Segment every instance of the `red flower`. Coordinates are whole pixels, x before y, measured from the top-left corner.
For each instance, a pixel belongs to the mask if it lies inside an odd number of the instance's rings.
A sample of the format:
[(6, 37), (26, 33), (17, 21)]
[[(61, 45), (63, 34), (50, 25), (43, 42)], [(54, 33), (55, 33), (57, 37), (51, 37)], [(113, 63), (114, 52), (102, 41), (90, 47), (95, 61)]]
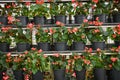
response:
[(28, 54), (28, 51), (25, 51), (24, 54)]
[(56, 53), (52, 56), (59, 57), (61, 55), (58, 53)]
[(33, 48), (30, 49), (33, 50), (33, 51), (37, 49), (33, 47)]
[(86, 23), (89, 21), (86, 19), (84, 19), (83, 22)]
[(37, 51), (39, 52), (37, 53), (40, 53), (44, 50), (41, 49)]
[(91, 63), (90, 60), (84, 60), (84, 63), (88, 65)]
[(53, 31), (53, 28), (48, 29), (50, 30), (50, 34), (52, 35), (55, 31), (54, 29)]
[(32, 23), (28, 23), (30, 24), (27, 24), (27, 28), (32, 29), (34, 25)]
[(93, 1), (91, 2), (98, 3), (99, 0), (91, 0)]
[(73, 29), (72, 31), (74, 32), (74, 33), (78, 31), (78, 28), (76, 27), (74, 28)]
[(38, 4), (42, 5), (44, 2), (44, 0), (36, 0), (36, 4)]
[(61, 22), (60, 21), (56, 21), (56, 25), (61, 25)]
[(71, 28), (69, 28), (67, 29), (69, 33), (73, 33), (72, 32)]
[(30, 6), (30, 2), (26, 2), (25, 4), (26, 6)]
[(6, 54), (7, 57), (11, 57), (11, 53), (10, 52)]
[(14, 20), (15, 22), (15, 18), (11, 16), (8, 16), (8, 23), (13, 23)]
[(73, 3), (77, 0), (71, 0), (72, 4)]
[(115, 38), (116, 38), (116, 34), (113, 34), (112, 37)]
[(99, 48), (97, 48), (97, 52), (101, 52), (101, 49)]
[(119, 59), (115, 57), (112, 57), (109, 59), (113, 62), (115, 62)]
[(112, 64), (107, 65), (110, 67), (108, 68), (112, 68)]

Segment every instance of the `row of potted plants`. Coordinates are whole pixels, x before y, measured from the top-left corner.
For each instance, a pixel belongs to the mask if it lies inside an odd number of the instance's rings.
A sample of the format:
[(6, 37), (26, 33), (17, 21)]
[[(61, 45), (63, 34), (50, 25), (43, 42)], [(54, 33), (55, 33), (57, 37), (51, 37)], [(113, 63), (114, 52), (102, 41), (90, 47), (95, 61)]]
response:
[[(51, 50), (59, 51), (63, 51), (67, 50), (67, 46), (72, 46), (72, 50), (84, 50), (84, 49), (86, 45), (87, 41), (90, 41), (92, 45), (92, 48), (96, 50), (98, 48), (103, 49), (104, 51), (106, 44), (104, 43), (107, 43), (107, 39), (109, 38), (115, 41), (115, 46), (119, 46), (120, 45), (119, 40), (119, 31), (120, 25), (117, 25), (113, 28), (107, 28), (106, 31), (101, 27), (102, 23), (102, 22), (99, 21), (99, 18), (96, 18), (96, 21), (91, 22), (86, 19), (84, 19), (83, 23), (78, 27), (73, 27), (67, 28), (64, 24), (64, 23), (58, 21), (56, 22), (56, 26), (59, 26), (55, 28), (43, 28), (39, 25), (35, 27), (34, 26), (32, 23), (29, 23), (26, 27), (28, 28), (26, 29), (22, 29), (19, 25), (18, 27), (17, 29), (13, 29), (10, 27), (3, 27), (3, 25), (0, 32), (1, 36), (0, 40), (2, 47), (4, 48), (0, 47), (0, 50), (4, 52), (8, 52), (9, 50), (9, 46), (11, 43), (11, 41), (15, 43), (16, 43), (17, 47), (16, 47), (18, 52), (21, 52), (25, 50), (29, 50), (31, 46), (30, 46), (32, 43), (32, 31), (36, 32), (35, 33), (36, 42), (38, 47), (38, 49), (43, 49), (45, 51), (50, 51), (51, 45), (52, 45), (56, 46)], [(95, 26), (94, 28), (88, 28), (89, 24), (91, 24)], [(12, 21), (16, 23), (17, 24), (19, 24), (19, 21), (18, 23), (14, 21)], [(7, 43), (4, 47), (4, 45), (7, 41)]]
[[(120, 75), (120, 55), (119, 53), (120, 47), (114, 47), (110, 49), (110, 55), (105, 55), (106, 51), (104, 51), (98, 48), (95, 53), (92, 50), (92, 48), (87, 48), (87, 46), (80, 56), (79, 53), (73, 53), (68, 59), (66, 56), (59, 53), (55, 53), (51, 55), (47, 56), (41, 49), (39, 50), (38, 50), (35, 48), (31, 48), (31, 50), (30, 51), (26, 51), (23, 53), (19, 54), (16, 56), (11, 56), (11, 53), (4, 54), (2, 55), (1, 53), (0, 62), (0, 75), (2, 75), (0, 78), (2, 80), (23, 80), (23, 78), (25, 78), (24, 80), (43, 80), (44, 77), (43, 72), (48, 72), (52, 70), (53, 70), (54, 80), (63, 80), (65, 79), (65, 74), (68, 74), (69, 72), (70, 76), (66, 76), (68, 78), (70, 78), (66, 80), (86, 80), (86, 78), (90, 79), (90, 75), (94, 75), (93, 79), (94, 78), (96, 80), (108, 80), (106, 79), (106, 75), (107, 75), (109, 79), (116, 80), (120, 79), (119, 77)], [(89, 74), (89, 70), (91, 70), (92, 74)], [(14, 72), (10, 74), (10, 70)], [(106, 70), (110, 72), (108, 74), (106, 71)], [(74, 72), (76, 74), (73, 76)], [(66, 70), (66, 73), (65, 72)]]
[[(43, 25), (46, 21), (45, 19), (49, 17), (51, 17), (52, 21), (51, 19), (51, 22), (61, 21), (60, 22), (66, 23), (66, 16), (69, 16), (70, 23), (72, 23), (71, 20), (72, 20), (72, 16), (75, 16), (75, 23), (77, 24), (81, 24), (84, 18), (85, 18), (90, 14), (92, 13), (93, 15), (93, 17), (101, 17), (100, 20), (100, 21), (105, 22), (108, 15), (111, 16), (113, 12), (114, 13), (113, 17), (113, 21), (116, 22), (120, 22), (119, 18), (115, 16), (119, 15), (119, 2), (111, 1), (107, 1), (103, 0), (103, 1), (96, 0), (92, 0), (86, 3), (73, 0), (72, 2), (64, 3), (60, 3), (52, 2), (48, 4), (44, 3), (44, 1), (41, 3), (37, 3), (36, 1), (36, 4), (30, 4), (30, 2), (22, 3), (17, 2), (15, 3), (7, 3), (3, 6), (0, 7), (1, 11), (1, 17), (2, 15), (0, 22), (4, 23), (2, 24), (7, 24), (7, 18), (3, 16), (15, 16), (16, 18), (21, 20), (22, 24), (22, 25), (26, 25), (28, 22), (28, 17), (31, 18), (33, 18), (33, 22), (36, 24), (40, 24)], [(5, 22), (2, 21), (5, 20)], [(116, 13), (117, 11), (117, 15)], [(55, 17), (55, 21), (54, 19)], [(95, 18), (94, 19), (95, 21)]]

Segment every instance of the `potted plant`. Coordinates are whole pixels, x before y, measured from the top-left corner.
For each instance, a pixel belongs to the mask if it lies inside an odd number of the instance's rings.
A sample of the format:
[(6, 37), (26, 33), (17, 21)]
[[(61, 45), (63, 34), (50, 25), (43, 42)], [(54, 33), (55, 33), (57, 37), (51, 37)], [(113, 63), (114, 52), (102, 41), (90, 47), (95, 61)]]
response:
[(120, 2), (118, 1), (113, 1), (113, 6), (111, 12), (112, 10), (111, 14), (112, 13), (113, 22), (118, 23), (120, 22)]
[(52, 37), (50, 33), (50, 29), (44, 29), (40, 27), (41, 28), (37, 28), (37, 32), (35, 36), (36, 36), (37, 45), (38, 49), (42, 49), (44, 51), (50, 51), (50, 46)]
[[(15, 33), (13, 37), (14, 38), (14, 42), (16, 42), (16, 47), (18, 52), (22, 52), (26, 50), (30, 50), (30, 48), (32, 37), (32, 29), (26, 28), (27, 29), (22, 29), (20, 26), (18, 29), (14, 30), (14, 34)], [(29, 25), (29, 24), (28, 23), (28, 25)]]
[(44, 25), (46, 21), (46, 18), (48, 15), (47, 16), (49, 8), (48, 9), (47, 4), (34, 4), (36, 5), (31, 5), (30, 7), (30, 11), (34, 19), (34, 22), (36, 25), (41, 24), (39, 25)]
[(113, 5), (112, 6), (112, 1), (98, 1), (92, 0), (91, 3), (93, 16), (93, 17), (95, 21), (96, 17), (100, 17), (99, 18), (100, 21), (106, 23), (104, 22), (108, 22), (107, 19), (108, 21), (108, 16), (111, 10)]
[(108, 78), (113, 80), (117, 80), (120, 79), (120, 54), (119, 53), (120, 47), (114, 47), (110, 48), (110, 53), (114, 55), (111, 55), (106, 58), (107, 62), (106, 60), (107, 63), (108, 73)]
[(67, 10), (66, 12), (67, 7), (66, 3), (64, 3), (58, 4), (54, 2), (55, 3), (51, 3), (51, 5), (50, 12), (51, 16), (55, 16), (55, 22), (59, 21), (65, 24), (66, 22), (66, 14)]
[(29, 7), (30, 6), (25, 3), (17, 3), (15, 9), (13, 10), (15, 10), (14, 14), (15, 14), (16, 19), (19, 19), (21, 24), (21, 26), (23, 26), (27, 25), (29, 21), (28, 16), (30, 12)]
[(87, 10), (91, 7), (89, 7), (89, 3), (87, 3), (83, 4), (83, 2), (79, 2), (78, 1), (74, 2), (74, 11), (75, 15), (74, 13), (75, 17), (74, 15), (76, 25), (77, 24), (81, 24), (83, 21), (87, 16), (89, 12), (88, 11), (90, 10)]
[(106, 80), (106, 69), (105, 71), (106, 63), (106, 56), (104, 51), (103, 51), (99, 48), (98, 48), (95, 53), (96, 54), (94, 54), (90, 57), (91, 63), (93, 66), (94, 79), (97, 80)]
[(60, 53), (56, 53), (53, 55), (49, 57), (51, 58), (49, 58), (51, 62), (51, 66), (53, 70), (54, 76), (54, 80), (64, 80), (65, 79), (65, 75), (66, 63), (67, 65), (66, 61), (65, 56), (58, 54)]
[(39, 80), (37, 79), (42, 80), (43, 80), (43, 75), (44, 77), (43, 72), (47, 70), (48, 70), (50, 65), (48, 63), (46, 58), (43, 54), (42, 50), (40, 50), (42, 49), (38, 50), (35, 48), (31, 48), (31, 50), (26, 53), (25, 51), (25, 56), (26, 58), (24, 62), (25, 66), (24, 66), (27, 71), (32, 72), (33, 76), (32, 74), (32, 80)]
[(87, 48), (86, 46), (85, 51), (86, 52), (84, 52), (80, 55), (76, 54), (78, 53), (72, 55), (74, 61), (72, 62), (74, 62), (73, 65), (74, 70), (76, 74), (76, 79), (79, 80), (85, 80), (86, 72), (87, 68), (88, 70), (91, 65), (91, 62), (89, 58), (91, 55), (92, 49), (91, 48)]
[[(16, 80), (23, 80), (24, 78), (23, 72), (24, 64), (24, 59), (25, 59), (23, 55), (21, 54), (17, 55), (19, 56), (13, 56), (12, 59), (12, 65), (13, 73), (15, 77)], [(18, 76), (19, 76), (19, 77), (18, 78)]]
[(97, 21), (93, 21), (93, 25), (97, 26), (94, 28), (88, 28), (90, 29), (87, 33), (86, 31), (87, 35), (88, 38), (92, 44), (92, 48), (95, 50), (98, 48), (103, 49), (101, 50), (105, 49), (105, 45), (106, 47), (105, 43), (108, 37), (108, 35), (107, 31), (106, 31), (101, 27), (102, 23), (103, 22), (99, 22), (99, 21), (96, 17)]
[(0, 53), (0, 57), (1, 55), (0, 60), (0, 79), (2, 80), (3, 74), (4, 73), (6, 69), (5, 68), (2, 64), (4, 63), (2, 59), (2, 56), (4, 56), (4, 54)]
[(3, 67), (5, 69), (5, 73), (4, 71), (2, 79), (5, 79), (14, 80), (14, 77), (12, 73), (12, 57), (10, 51), (8, 54), (7, 52), (5, 56), (4, 54), (1, 58), (2, 62), (1, 63)]
[[(68, 34), (68, 31), (66, 27), (64, 25), (62, 26), (57, 28), (53, 28), (53, 32), (52, 37), (53, 35), (53, 40), (54, 46), (56, 51), (63, 51), (67, 50)], [(61, 24), (62, 24), (62, 23), (58, 21), (58, 22), (55, 23), (58, 24), (58, 23)]]
[(118, 25), (113, 28), (107, 28), (107, 31), (109, 35), (109, 38), (113, 40), (116, 47), (120, 46), (120, 40), (119, 42), (120, 38), (120, 34), (119, 36), (120, 28), (120, 24)]
[(1, 47), (0, 47), (0, 51), (4, 52), (8, 52), (9, 50), (10, 45), (12, 40), (11, 38), (12, 34), (12, 30), (11, 27), (2, 27), (0, 30), (0, 37), (1, 35), (0, 42), (0, 46), (3, 46)]
[(1, 24), (7, 25), (7, 17), (6, 8), (0, 5), (0, 11), (1, 9), (0, 14), (0, 20)]
[(69, 35), (70, 41), (72, 44), (72, 49), (75, 50), (84, 50), (85, 49), (85, 45), (87, 41), (87, 36), (85, 32), (85, 28), (81, 26), (79, 27), (68, 28)]

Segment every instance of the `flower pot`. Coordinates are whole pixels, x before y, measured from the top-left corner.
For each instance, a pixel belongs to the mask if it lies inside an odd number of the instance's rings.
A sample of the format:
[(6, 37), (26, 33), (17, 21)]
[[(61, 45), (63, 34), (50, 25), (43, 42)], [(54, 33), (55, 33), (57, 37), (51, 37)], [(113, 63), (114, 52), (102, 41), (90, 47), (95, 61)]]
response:
[(44, 51), (50, 51), (50, 43), (44, 42), (39, 42), (37, 47), (38, 49), (42, 49)]
[(83, 69), (80, 71), (75, 70), (76, 76), (76, 80), (85, 80), (86, 73), (86, 69)]
[(38, 71), (38, 72), (32, 75), (32, 80), (43, 80), (44, 78), (43, 77), (43, 73), (40, 71)]
[(20, 20), (21, 26), (24, 26), (24, 28), (26, 24), (27, 25), (29, 21), (28, 18), (29, 17), (23, 16), (17, 16), (16, 19)]
[(115, 13), (111, 16), (113, 16), (113, 22), (118, 23), (120, 22), (120, 13)]
[(14, 70), (13, 73), (15, 77), (15, 80), (24, 80), (23, 70)]
[(18, 52), (22, 52), (26, 50), (30, 50), (30, 44), (28, 43), (17, 43), (17, 50)]
[(116, 47), (120, 46), (120, 41), (114, 41), (114, 43), (115, 47)]
[(94, 15), (94, 20), (96, 20), (96, 17), (99, 17), (99, 21), (105, 23), (109, 21), (107, 21), (108, 17), (106, 14), (96, 14), (98, 15)]
[(3, 70), (0, 70), (0, 80), (2, 80), (3, 74)]
[(84, 15), (76, 15), (74, 16), (75, 20), (75, 24), (80, 24), (84, 22), (82, 21), (86, 18), (85, 17)]
[(66, 22), (66, 16), (64, 15), (56, 15), (55, 18), (55, 22), (58, 21), (59, 21), (65, 24)]
[(106, 46), (105, 43), (106, 42), (92, 42), (92, 46), (93, 50), (97, 50), (95, 49), (100, 48), (102, 50), (104, 50)]
[(34, 22), (37, 26), (39, 24), (40, 25), (44, 25), (46, 20), (44, 16), (38, 17), (40, 16), (35, 16), (34, 18)]
[(58, 42), (54, 43), (55, 52), (56, 51), (66, 51), (67, 49), (67, 43), (65, 42)]
[(54, 70), (54, 80), (65, 80), (65, 69), (57, 69), (59, 70)]
[(0, 16), (0, 22), (5, 25), (7, 25), (8, 24), (8, 20), (6, 16)]
[(1, 41), (0, 46), (0, 51), (5, 52), (9, 52), (9, 48), (10, 44), (6, 42), (4, 42), (2, 43)]
[(85, 44), (82, 42), (73, 42), (72, 46), (72, 50), (84, 50), (85, 48)]
[(119, 71), (115, 69), (111, 69), (109, 72), (108, 78), (109, 76), (110, 79), (108, 80), (120, 80), (120, 71)]
[(102, 68), (95, 68), (94, 71), (94, 80), (106, 80), (106, 70)]

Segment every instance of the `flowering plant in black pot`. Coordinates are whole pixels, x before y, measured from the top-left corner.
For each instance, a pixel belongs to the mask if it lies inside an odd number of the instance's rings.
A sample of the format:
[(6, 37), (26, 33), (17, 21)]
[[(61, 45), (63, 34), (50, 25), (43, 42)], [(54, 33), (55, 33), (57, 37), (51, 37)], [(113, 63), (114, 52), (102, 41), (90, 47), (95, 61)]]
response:
[(52, 40), (52, 36), (50, 35), (53, 35), (49, 32), (51, 32), (50, 29), (44, 29), (39, 27), (38, 29), (37, 27), (36, 40), (38, 44), (38, 49), (42, 48), (40, 49), (45, 50), (50, 50), (50, 45)]
[(117, 25), (113, 28), (107, 28), (107, 32), (109, 33), (109, 38), (113, 40), (114, 40), (115, 45), (117, 48), (120, 44), (120, 40), (119, 42), (120, 38), (120, 34), (119, 36), (120, 30), (120, 24)]
[(33, 49), (32, 47), (30, 51), (25, 51), (25, 58), (26, 58), (24, 62), (25, 65), (24, 68), (29, 71), (32, 71), (33, 74), (37, 73), (38, 71), (42, 72), (46, 71), (50, 69), (49, 66), (50, 68), (49, 62), (47, 62), (47, 56), (44, 55), (41, 49), (39, 50), (37, 50), (37, 49), (33, 47)]
[(55, 70), (62, 69), (66, 69), (67, 61), (65, 60), (67, 60), (64, 55), (60, 55), (60, 53), (53, 53), (55, 54), (49, 57), (51, 64), (52, 69)]

